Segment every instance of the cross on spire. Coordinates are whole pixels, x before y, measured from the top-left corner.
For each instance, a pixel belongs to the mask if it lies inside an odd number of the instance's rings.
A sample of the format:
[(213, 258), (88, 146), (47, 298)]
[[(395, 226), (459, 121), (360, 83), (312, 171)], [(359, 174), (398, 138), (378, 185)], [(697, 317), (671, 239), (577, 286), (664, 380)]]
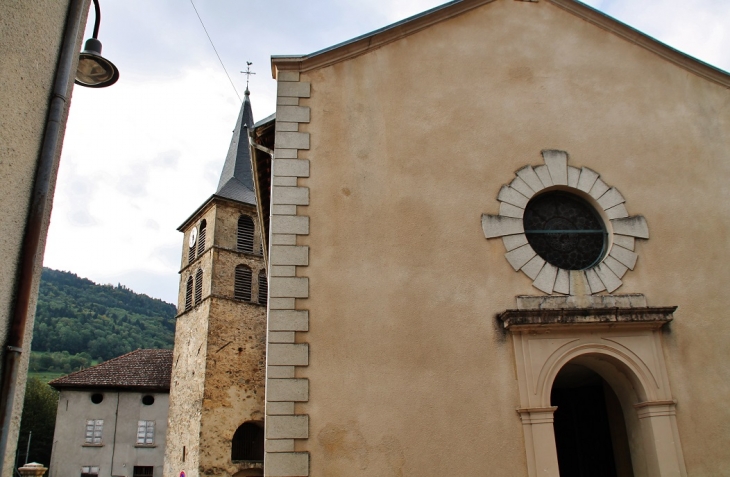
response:
[(250, 76), (256, 74), (255, 72), (251, 72), (250, 69), (251, 64), (252, 66), (252, 62), (246, 61), (247, 66), (247, 70), (245, 71), (241, 71), (241, 73), (246, 75), (247, 76), (246, 81), (247, 81), (245, 94), (249, 94), (249, 90), (248, 88), (249, 84)]

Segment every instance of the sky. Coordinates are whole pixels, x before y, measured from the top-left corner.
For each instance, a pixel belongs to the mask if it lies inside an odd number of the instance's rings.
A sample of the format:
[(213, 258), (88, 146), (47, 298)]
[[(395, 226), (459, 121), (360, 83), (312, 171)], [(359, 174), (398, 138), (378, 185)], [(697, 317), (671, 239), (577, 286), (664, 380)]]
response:
[[(101, 284), (122, 284), (136, 291), (176, 304), (183, 236), (176, 228), (215, 191), (246, 85), (245, 75), (246, 61), (253, 61), (250, 88), (255, 121), (274, 113), (276, 85), (270, 72), (270, 55), (312, 53), (442, 4), (441, 0), (193, 0), (231, 80), (225, 73), (190, 0), (100, 0), (102, 21), (99, 35), (104, 55), (120, 69), (120, 81), (104, 90), (75, 87), (67, 126), (44, 262), (47, 267), (73, 272)], [(585, 3), (681, 51), (730, 72), (730, 1), (720, 0), (590, 0)], [(91, 37), (94, 13), (91, 9), (85, 38)]]

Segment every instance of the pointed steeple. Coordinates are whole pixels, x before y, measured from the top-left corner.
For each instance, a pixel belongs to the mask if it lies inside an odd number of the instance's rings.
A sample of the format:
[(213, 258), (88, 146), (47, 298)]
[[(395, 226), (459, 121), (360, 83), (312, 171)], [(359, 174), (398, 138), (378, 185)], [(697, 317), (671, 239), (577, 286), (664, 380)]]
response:
[(254, 124), (248, 87), (245, 92), (245, 98), (240, 111), (218, 186), (215, 195), (249, 204), (256, 205), (250, 156), (248, 136), (248, 131)]

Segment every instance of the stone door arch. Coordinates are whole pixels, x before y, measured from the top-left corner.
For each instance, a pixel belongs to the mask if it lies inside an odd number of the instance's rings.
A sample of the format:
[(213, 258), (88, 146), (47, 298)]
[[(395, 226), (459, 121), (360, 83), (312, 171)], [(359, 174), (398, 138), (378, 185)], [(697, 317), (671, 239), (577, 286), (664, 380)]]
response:
[(580, 364), (599, 374), (613, 389), (620, 401), (627, 427), (635, 477), (680, 477), (686, 474), (676, 421), (676, 402), (672, 399), (661, 342), (661, 328), (671, 320), (674, 308), (633, 308), (530, 310), (509, 310), (499, 316), (513, 338), (520, 397), (519, 414), (523, 425), (529, 476), (559, 477), (558, 465), (553, 425), (553, 414), (557, 408), (551, 406), (550, 395), (557, 374), (567, 363)]

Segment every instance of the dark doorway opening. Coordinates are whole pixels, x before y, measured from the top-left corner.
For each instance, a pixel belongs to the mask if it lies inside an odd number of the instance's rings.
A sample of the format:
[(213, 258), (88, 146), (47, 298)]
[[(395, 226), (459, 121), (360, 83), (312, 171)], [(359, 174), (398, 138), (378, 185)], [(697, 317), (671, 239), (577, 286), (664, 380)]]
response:
[(558, 461), (561, 477), (633, 477), (629, 446), (623, 412), (618, 399), (608, 383), (599, 375), (586, 367), (573, 364), (568, 364), (558, 373), (551, 392), (551, 405), (559, 407), (555, 413), (554, 427)]

